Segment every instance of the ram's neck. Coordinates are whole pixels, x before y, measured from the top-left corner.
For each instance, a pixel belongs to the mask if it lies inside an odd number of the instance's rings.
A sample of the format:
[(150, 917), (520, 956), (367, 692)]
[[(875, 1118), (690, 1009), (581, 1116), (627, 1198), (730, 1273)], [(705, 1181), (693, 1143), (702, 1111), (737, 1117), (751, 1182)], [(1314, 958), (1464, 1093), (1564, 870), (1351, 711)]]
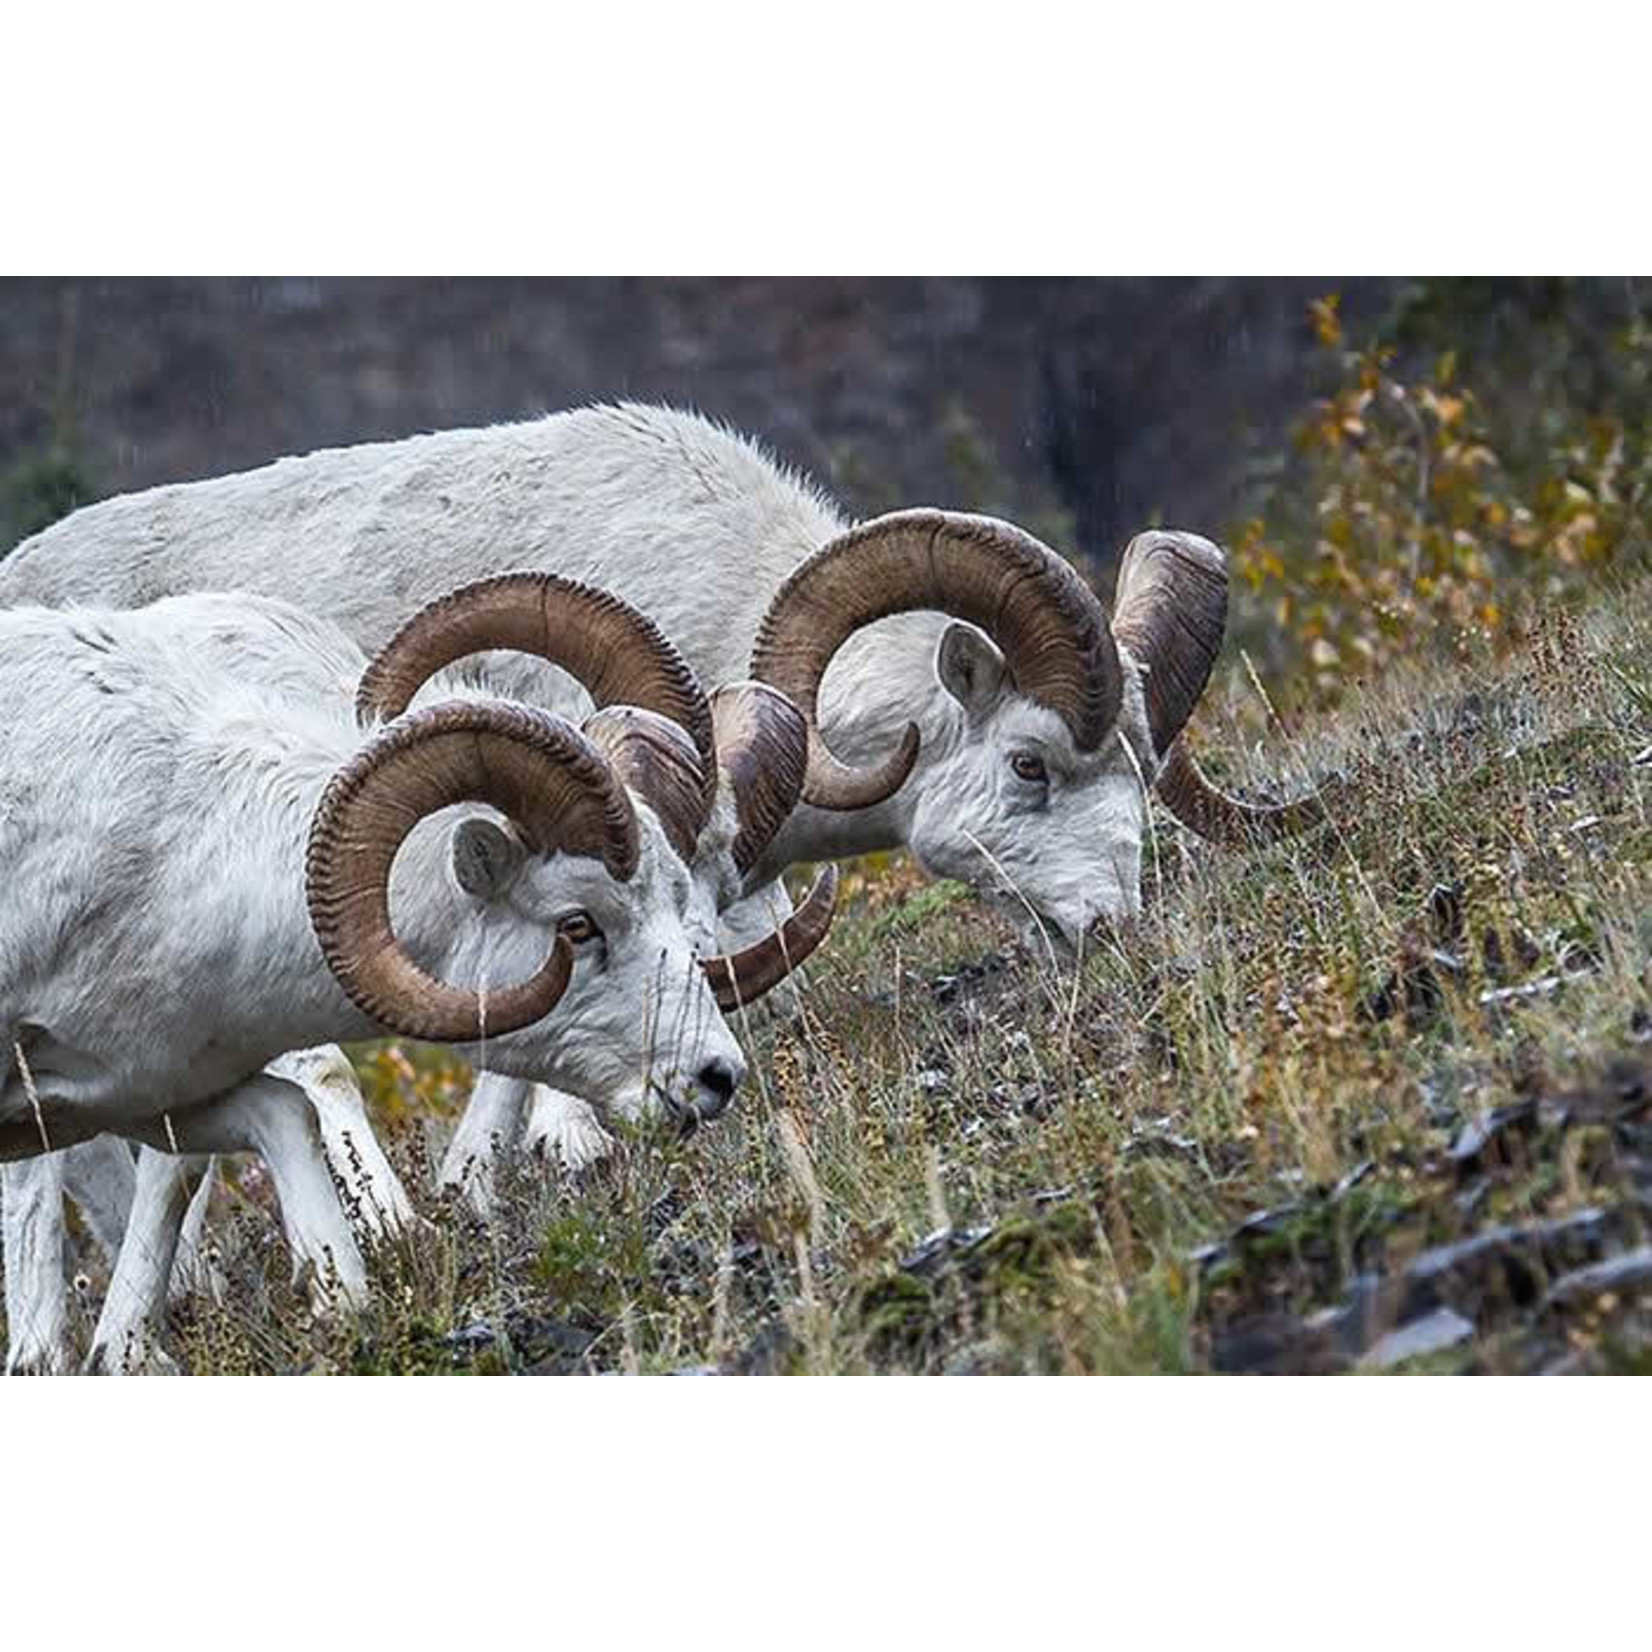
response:
[[(308, 828), (296, 843), (285, 845), (286, 874), (277, 881), (278, 902), (268, 921), (273, 940), (269, 955), (282, 980), (281, 991), (268, 994), (262, 1015), (266, 1040), (281, 1050), (383, 1036), (383, 1028), (353, 1005), (328, 966), (312, 926), (304, 897), (303, 850)], [(397, 939), (415, 961), (432, 974), (445, 978), (473, 937), (474, 924), (469, 922), (447, 872), (447, 837), (440, 814), (416, 827), (397, 857), (392, 878), (390, 910)]]

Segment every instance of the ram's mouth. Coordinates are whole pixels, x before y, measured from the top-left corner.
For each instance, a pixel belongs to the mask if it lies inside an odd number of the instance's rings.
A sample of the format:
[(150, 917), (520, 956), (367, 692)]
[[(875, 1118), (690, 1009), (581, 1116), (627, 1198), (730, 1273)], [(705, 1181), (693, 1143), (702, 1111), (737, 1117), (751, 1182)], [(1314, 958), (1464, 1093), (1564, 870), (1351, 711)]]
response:
[(650, 1080), (649, 1089), (660, 1101), (679, 1138), (685, 1140), (694, 1134), (701, 1122), (697, 1108), (673, 1095), (657, 1082)]
[(1005, 924), (1028, 951), (1048, 962), (1051, 956), (1063, 963), (1072, 962), (1078, 955), (1078, 946), (1062, 924), (1030, 905), (1023, 896), (1014, 890), (985, 889), (979, 892), (982, 902), (994, 916)]

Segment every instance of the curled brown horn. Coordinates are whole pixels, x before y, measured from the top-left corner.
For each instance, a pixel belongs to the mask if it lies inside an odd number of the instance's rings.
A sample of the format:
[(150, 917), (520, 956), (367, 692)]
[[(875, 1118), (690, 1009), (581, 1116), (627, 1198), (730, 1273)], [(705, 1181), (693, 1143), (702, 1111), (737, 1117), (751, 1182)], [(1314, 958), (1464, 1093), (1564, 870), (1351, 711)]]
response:
[(808, 727), (802, 713), (784, 694), (764, 683), (749, 681), (721, 685), (710, 697), (721, 782), (732, 797), (738, 823), (731, 854), (741, 875), (750, 871), (795, 808), (803, 792), (808, 755)]
[(701, 759), (706, 815), (712, 807), (717, 779), (710, 708), (691, 668), (654, 623), (615, 595), (548, 572), (508, 572), (468, 584), (428, 604), (409, 620), (366, 668), (357, 690), (357, 720), (391, 719), (406, 709), (421, 686), (436, 672), (471, 654), (491, 650), (511, 650), (534, 655), (567, 671), (584, 686), (598, 708), (616, 704), (639, 706), (677, 723), (687, 731)]
[(1310, 828), (1325, 819), (1325, 794), (1316, 794), (1281, 805), (1249, 805), (1227, 795), (1207, 781), (1180, 736), (1206, 686), (1225, 633), (1228, 588), (1226, 560), (1220, 547), (1196, 533), (1153, 529), (1133, 537), (1120, 563), (1113, 619), (1114, 636), (1145, 669), (1144, 696), (1155, 753), (1165, 757), (1155, 787), (1173, 814), (1201, 835), (1234, 846), (1272, 841)]
[(1156, 756), (1167, 753), (1205, 690), (1224, 637), (1227, 611), (1227, 568), (1222, 550), (1210, 540), (1185, 532), (1154, 530), (1136, 535), (1125, 550), (1118, 572), (1112, 622), (1113, 636), (1146, 670), (1143, 692)]
[(599, 856), (612, 876), (623, 881), (635, 874), (639, 853), (637, 824), (630, 798), (600, 753), (564, 720), (525, 707), (451, 702), (401, 717), (369, 741), (329, 782), (312, 821), (306, 859), (306, 892), (311, 921), (328, 965), (350, 999), (369, 1017), (407, 1036), (437, 1042), (471, 1042), (516, 1030), (545, 1016), (566, 990), (572, 966), (571, 948), (559, 937), (543, 966), (529, 979), (483, 995), (436, 980), (413, 961), (392, 931), (388, 881), (398, 850), (417, 823), (447, 806), (468, 801), (491, 804), (510, 819), (532, 852)]
[(809, 764), (803, 799), (817, 806), (842, 810), (868, 806), (893, 794), (910, 774), (920, 743), (916, 725), (908, 724), (897, 752), (881, 763), (860, 771), (842, 764), (827, 748), (818, 729), (818, 692), (823, 675), (837, 649), (859, 628), (891, 614), (920, 609), (940, 610), (980, 626), (1001, 649), (1016, 689), (1059, 713), (1082, 751), (1094, 750), (1115, 722), (1123, 689), (1118, 661), (1105, 611), (1076, 570), (1025, 531), (997, 519), (919, 508), (885, 515), (847, 531), (795, 570), (776, 595), (759, 629), (751, 661), (752, 675), (781, 689), (798, 705), (809, 726)]
[(1338, 790), (1333, 786), (1280, 805), (1253, 805), (1228, 796), (1206, 778), (1180, 738), (1172, 746), (1158, 775), (1155, 790), (1178, 819), (1202, 836), (1235, 848), (1270, 843), (1320, 825), (1328, 816), (1328, 804), (1335, 801)]
[(830, 930), (840, 874), (835, 864), (824, 867), (806, 899), (773, 933), (751, 946), (735, 953), (701, 960), (720, 1008), (729, 1014), (766, 994), (812, 954)]
[(608, 706), (590, 716), (582, 726), (582, 732), (602, 751), (623, 783), (653, 808), (674, 848), (685, 863), (691, 863), (706, 820), (704, 777), (699, 757), (689, 736), (679, 724), (648, 710), (633, 706)]

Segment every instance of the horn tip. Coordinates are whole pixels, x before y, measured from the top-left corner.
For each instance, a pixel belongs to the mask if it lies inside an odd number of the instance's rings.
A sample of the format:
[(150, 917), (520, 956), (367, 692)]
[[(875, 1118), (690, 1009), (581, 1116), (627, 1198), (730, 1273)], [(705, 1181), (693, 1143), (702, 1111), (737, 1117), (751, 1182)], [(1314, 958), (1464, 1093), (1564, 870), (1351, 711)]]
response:
[(870, 807), (885, 801), (897, 792), (910, 776), (921, 746), (921, 734), (916, 724), (909, 723), (902, 735), (898, 749), (887, 759), (869, 769), (857, 770), (838, 764), (819, 773), (813, 761), (805, 778), (802, 795), (804, 802), (823, 809), (845, 811)]

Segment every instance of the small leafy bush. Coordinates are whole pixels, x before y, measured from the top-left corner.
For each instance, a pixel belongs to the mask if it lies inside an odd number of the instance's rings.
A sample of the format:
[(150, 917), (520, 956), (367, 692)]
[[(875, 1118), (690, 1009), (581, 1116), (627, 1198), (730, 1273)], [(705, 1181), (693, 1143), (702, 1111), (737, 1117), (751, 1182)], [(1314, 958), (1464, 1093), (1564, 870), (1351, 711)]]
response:
[(98, 497), (83, 464), (66, 450), (54, 449), (19, 462), (0, 478), (0, 556), (4, 556), (12, 547)]
[[(1348, 679), (1384, 669), (1412, 650), (1436, 641), (1505, 640), (1525, 633), (1539, 608), (1576, 591), (1601, 567), (1645, 555), (1646, 508), (1652, 492), (1652, 450), (1634, 398), (1613, 409), (1581, 413), (1569, 407), (1548, 410), (1537, 439), (1526, 429), (1516, 443), (1506, 429), (1515, 412), (1487, 406), (1463, 379), (1456, 352), (1446, 351), (1423, 373), (1403, 373), (1391, 345), (1348, 348), (1334, 294), (1309, 306), (1319, 345), (1334, 359), (1335, 383), (1297, 430), (1298, 478), (1275, 497), (1268, 517), (1248, 521), (1236, 538), (1234, 564), (1275, 627), (1266, 663), (1334, 700)], [(1615, 341), (1624, 384), (1644, 383), (1652, 357), (1652, 330), (1637, 322)]]

